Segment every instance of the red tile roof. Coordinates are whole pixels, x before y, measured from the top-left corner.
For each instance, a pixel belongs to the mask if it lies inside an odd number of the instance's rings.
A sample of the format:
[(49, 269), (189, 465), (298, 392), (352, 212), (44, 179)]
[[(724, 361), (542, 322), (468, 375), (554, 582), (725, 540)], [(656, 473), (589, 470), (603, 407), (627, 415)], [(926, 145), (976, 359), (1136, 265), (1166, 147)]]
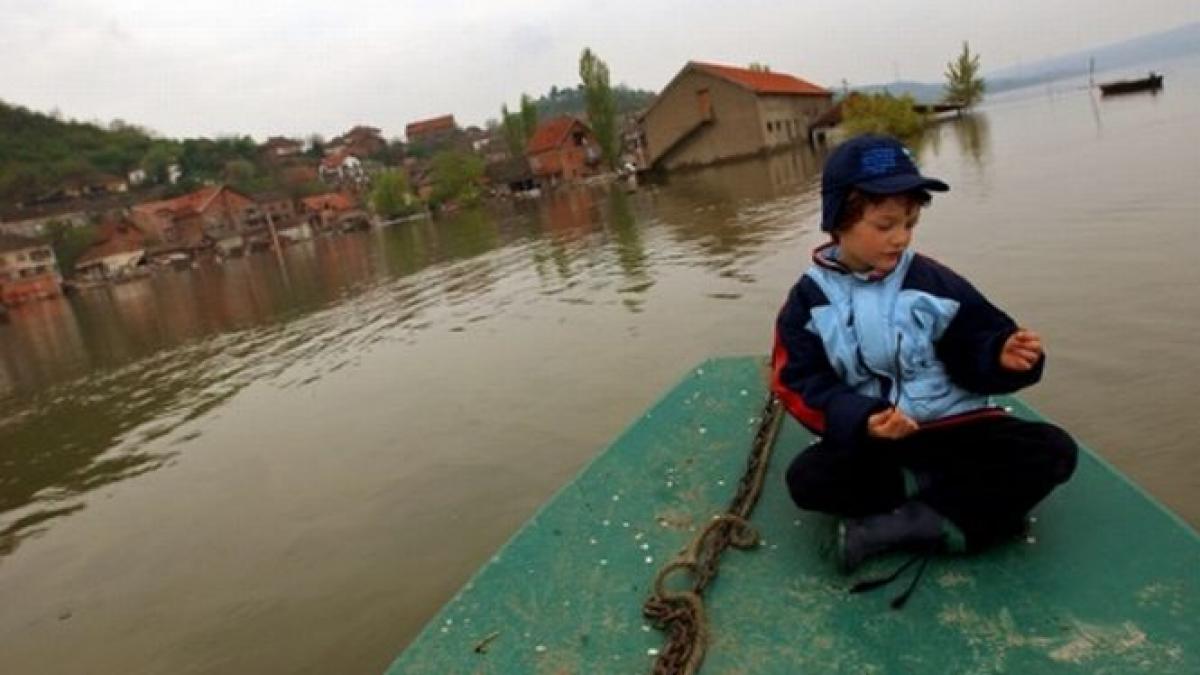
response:
[(175, 214), (190, 212), (199, 212), (215, 197), (223, 190), (225, 186), (211, 186), (173, 199), (141, 203), (131, 208), (152, 213), (165, 210)]
[(347, 195), (340, 193), (328, 193), (307, 197), (301, 200), (304, 207), (314, 211), (321, 211), (327, 209), (331, 209), (337, 211), (343, 211), (350, 210), (355, 208), (355, 204)]
[(79, 258), (76, 262), (76, 268), (83, 266), (91, 262), (113, 255), (136, 252), (145, 248), (144, 235), (138, 228), (130, 224), (109, 222), (101, 225), (97, 241), (90, 246)]
[(556, 148), (565, 141), (570, 131), (577, 125), (587, 129), (586, 125), (574, 117), (563, 115), (541, 122), (526, 145), (526, 154), (535, 154)]
[(406, 125), (406, 135), (411, 142), (413, 135), (421, 136), (425, 134), (454, 129), (457, 126), (453, 115), (445, 115), (438, 117), (412, 122)]
[(691, 61), (690, 65), (702, 71), (729, 81), (761, 94), (832, 95), (831, 91), (786, 73), (757, 71), (724, 65)]

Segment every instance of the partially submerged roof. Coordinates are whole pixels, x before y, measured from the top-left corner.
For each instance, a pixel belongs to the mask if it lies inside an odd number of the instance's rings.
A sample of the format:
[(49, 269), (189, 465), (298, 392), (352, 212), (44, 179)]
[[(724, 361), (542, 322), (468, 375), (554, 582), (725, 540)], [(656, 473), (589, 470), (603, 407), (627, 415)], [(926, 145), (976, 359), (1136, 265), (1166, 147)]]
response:
[(145, 236), (135, 225), (125, 222), (109, 222), (100, 226), (97, 240), (80, 256), (75, 265), (77, 269), (90, 265), (110, 256), (136, 252), (145, 250)]

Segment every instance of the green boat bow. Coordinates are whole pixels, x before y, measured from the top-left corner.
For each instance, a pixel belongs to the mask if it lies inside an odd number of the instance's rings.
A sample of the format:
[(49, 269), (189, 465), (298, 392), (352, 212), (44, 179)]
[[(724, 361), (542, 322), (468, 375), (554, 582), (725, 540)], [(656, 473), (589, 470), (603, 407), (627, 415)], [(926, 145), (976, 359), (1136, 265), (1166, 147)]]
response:
[[(901, 558), (891, 557), (867, 565), (853, 577), (839, 576), (821, 550), (830, 526), (829, 518), (795, 509), (783, 486), (782, 473), (790, 459), (814, 439), (790, 418), (779, 433), (760, 502), (751, 519), (762, 539), (752, 551), (729, 549), (705, 598), (710, 640), (701, 673), (1155, 673), (1200, 674), (1200, 535), (1085, 447), (1075, 476), (1035, 510), (1028, 535), (975, 556), (934, 558), (921, 586), (902, 612), (888, 610), (887, 592), (852, 595), (846, 591), (855, 581), (893, 568)], [(709, 360), (693, 371), (545, 505), (433, 619), (392, 665), (387, 673), (649, 673), (664, 637), (641, 614), (657, 570), (675, 557), (715, 515), (724, 511), (743, 473), (766, 393), (763, 361), (747, 357)], [(1038, 415), (1015, 398), (1006, 400), (1015, 414), (1037, 420)]]

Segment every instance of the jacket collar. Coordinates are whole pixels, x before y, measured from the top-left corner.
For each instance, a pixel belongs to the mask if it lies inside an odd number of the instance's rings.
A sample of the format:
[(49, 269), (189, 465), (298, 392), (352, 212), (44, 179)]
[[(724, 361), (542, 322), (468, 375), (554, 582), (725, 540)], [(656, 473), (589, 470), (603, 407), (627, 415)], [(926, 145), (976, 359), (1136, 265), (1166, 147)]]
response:
[(814, 264), (822, 268), (841, 274), (849, 275), (866, 282), (876, 282), (885, 279), (892, 271), (880, 273), (874, 270), (866, 272), (857, 272), (850, 269), (840, 262), (837, 257), (838, 251), (838, 243), (830, 241), (818, 247), (812, 251), (812, 259)]

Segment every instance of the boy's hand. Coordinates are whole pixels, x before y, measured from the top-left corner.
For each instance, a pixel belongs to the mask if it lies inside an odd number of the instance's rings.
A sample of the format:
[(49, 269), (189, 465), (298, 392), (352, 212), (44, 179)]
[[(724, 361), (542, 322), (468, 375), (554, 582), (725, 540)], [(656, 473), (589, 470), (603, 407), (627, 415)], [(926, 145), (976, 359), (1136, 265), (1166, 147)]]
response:
[(897, 408), (893, 407), (869, 416), (867, 422), (867, 431), (870, 436), (881, 439), (899, 440), (917, 431), (919, 427), (918, 423), (906, 415)]
[(1025, 329), (1018, 329), (1005, 342), (1000, 355), (1000, 365), (1007, 370), (1022, 372), (1029, 371), (1036, 365), (1042, 354), (1042, 344), (1040, 336), (1035, 332)]

